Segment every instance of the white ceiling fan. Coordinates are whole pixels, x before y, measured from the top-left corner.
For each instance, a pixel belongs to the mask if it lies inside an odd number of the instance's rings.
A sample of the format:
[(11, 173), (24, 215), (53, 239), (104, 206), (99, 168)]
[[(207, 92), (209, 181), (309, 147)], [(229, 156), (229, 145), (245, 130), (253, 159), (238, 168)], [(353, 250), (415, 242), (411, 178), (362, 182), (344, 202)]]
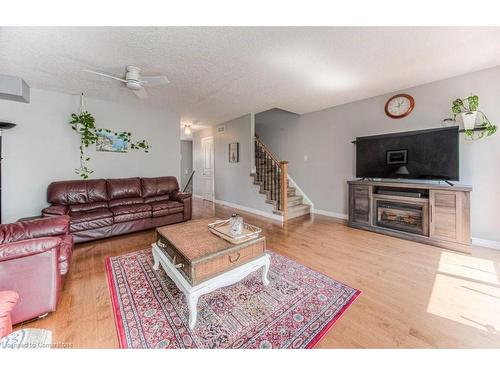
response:
[(169, 83), (169, 81), (167, 77), (163, 75), (155, 76), (141, 76), (141, 69), (137, 67), (133, 66), (127, 66), (124, 78), (115, 76), (111, 74), (95, 71), (87, 69), (83, 69), (82, 71), (106, 77), (120, 81), (126, 84), (126, 87), (130, 89), (135, 95), (141, 99), (145, 99), (148, 97), (148, 93), (144, 87), (152, 87), (156, 86), (165, 85)]

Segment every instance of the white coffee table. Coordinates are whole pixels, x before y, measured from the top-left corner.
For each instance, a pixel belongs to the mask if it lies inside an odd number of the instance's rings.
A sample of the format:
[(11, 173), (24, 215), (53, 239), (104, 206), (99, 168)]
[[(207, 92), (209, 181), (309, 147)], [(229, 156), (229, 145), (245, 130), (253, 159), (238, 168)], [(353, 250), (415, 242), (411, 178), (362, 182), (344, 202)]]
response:
[(164, 270), (186, 297), (189, 311), (189, 328), (194, 329), (197, 319), (197, 304), (199, 297), (220, 288), (231, 285), (240, 281), (252, 272), (262, 268), (262, 281), (265, 286), (269, 285), (268, 273), (270, 265), (270, 255), (267, 253), (249, 262), (225, 272), (217, 276), (207, 280), (195, 286), (191, 285), (173, 264), (169, 257), (162, 251), (156, 243), (152, 243), (152, 251), (154, 262), (153, 269), (158, 270), (160, 264)]

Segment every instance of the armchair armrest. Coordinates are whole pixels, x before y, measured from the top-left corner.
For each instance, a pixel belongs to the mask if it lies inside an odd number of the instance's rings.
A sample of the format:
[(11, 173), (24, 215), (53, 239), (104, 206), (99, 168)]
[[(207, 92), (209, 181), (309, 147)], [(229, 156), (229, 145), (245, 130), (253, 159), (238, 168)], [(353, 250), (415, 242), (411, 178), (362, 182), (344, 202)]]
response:
[(192, 216), (192, 194), (190, 193), (182, 193), (178, 191), (177, 192), (171, 195), (170, 194), (170, 199), (174, 201), (179, 201), (177, 202), (183, 203), (184, 207), (183, 217), (183, 221), (190, 220)]
[(62, 241), (60, 237), (45, 237), (43, 238), (31, 239), (8, 243), (0, 245), (0, 262), (7, 261), (13, 259), (21, 258), (51, 250), (60, 246)]
[(43, 237), (57, 236), (69, 234), (69, 224), (70, 218), (66, 215), (54, 217), (46, 218), (0, 225), (0, 244), (4, 244), (19, 241), (36, 238)]
[(69, 210), (69, 207), (64, 205), (52, 205), (48, 207), (47, 207), (42, 210), (42, 216), (46, 217), (64, 215), (68, 214)]

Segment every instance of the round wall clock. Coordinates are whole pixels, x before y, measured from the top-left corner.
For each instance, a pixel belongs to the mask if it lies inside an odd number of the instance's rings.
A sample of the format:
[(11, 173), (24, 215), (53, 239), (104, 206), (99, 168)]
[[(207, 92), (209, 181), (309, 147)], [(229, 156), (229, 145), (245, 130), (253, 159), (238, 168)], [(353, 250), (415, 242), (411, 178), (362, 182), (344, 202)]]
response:
[(385, 113), (390, 117), (395, 119), (402, 118), (406, 116), (411, 113), (414, 107), (415, 102), (412, 96), (405, 94), (397, 94), (388, 100), (385, 105)]

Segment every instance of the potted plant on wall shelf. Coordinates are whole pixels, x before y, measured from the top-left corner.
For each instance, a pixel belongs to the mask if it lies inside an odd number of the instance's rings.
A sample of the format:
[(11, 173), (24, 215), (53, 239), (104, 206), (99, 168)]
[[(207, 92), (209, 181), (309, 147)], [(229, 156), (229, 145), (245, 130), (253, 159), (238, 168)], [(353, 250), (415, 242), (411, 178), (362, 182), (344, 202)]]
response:
[[(497, 129), (496, 125), (492, 124), (484, 113), (484, 112), (478, 110), (479, 104), (479, 97), (476, 95), (471, 95), (468, 97), (463, 99), (459, 98), (455, 99), (452, 103), (452, 107), (451, 109), (454, 114), (454, 118), (455, 120), (457, 115), (460, 115), (464, 126), (464, 132), (467, 138), (474, 140), (480, 139), (484, 137), (493, 135)], [(481, 124), (477, 127), (475, 126), (478, 116), (481, 120)], [(474, 136), (474, 132), (478, 132), (476, 136)]]

